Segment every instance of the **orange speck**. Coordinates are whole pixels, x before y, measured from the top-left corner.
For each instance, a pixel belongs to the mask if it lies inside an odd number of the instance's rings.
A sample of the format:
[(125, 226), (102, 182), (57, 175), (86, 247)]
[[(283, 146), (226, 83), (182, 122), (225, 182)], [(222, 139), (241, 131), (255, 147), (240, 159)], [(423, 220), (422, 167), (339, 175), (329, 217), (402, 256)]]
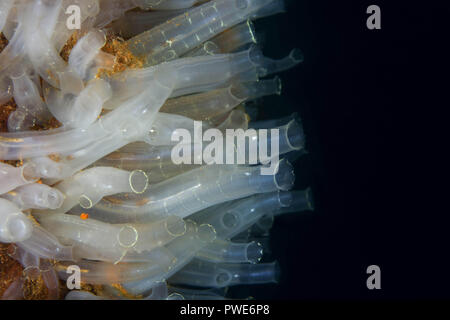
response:
[(84, 220), (88, 219), (89, 217), (90, 216), (86, 213), (82, 213), (80, 216), (81, 219)]

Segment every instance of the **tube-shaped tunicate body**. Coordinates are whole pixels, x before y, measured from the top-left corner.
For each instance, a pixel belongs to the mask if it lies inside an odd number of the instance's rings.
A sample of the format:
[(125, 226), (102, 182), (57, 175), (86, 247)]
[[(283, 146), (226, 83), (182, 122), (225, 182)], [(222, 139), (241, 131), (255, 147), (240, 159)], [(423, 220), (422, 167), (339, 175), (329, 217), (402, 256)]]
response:
[(87, 219), (83, 220), (76, 216), (61, 214), (54, 214), (50, 215), (39, 215), (39, 220), (42, 226), (58, 238), (63, 243), (74, 247), (74, 255), (79, 258), (90, 259), (113, 262), (121, 261), (130, 250), (139, 253), (145, 251), (150, 251), (155, 248), (160, 247), (168, 243), (174, 239), (183, 235), (186, 230), (186, 225), (182, 219), (173, 216), (150, 224), (140, 225), (113, 225), (91, 219)]
[(31, 222), (20, 210), (16, 205), (8, 200), (0, 198), (0, 241), (7, 243), (23, 241), (27, 239), (31, 236), (33, 227)]
[(251, 284), (277, 283), (279, 278), (279, 266), (277, 262), (256, 264), (246, 264), (238, 263), (234, 264), (222, 263), (212, 263), (195, 259), (169, 279), (169, 283), (203, 287), (225, 287), (234, 285)]
[(64, 199), (64, 195), (59, 190), (50, 187), (44, 184), (33, 183), (31, 184), (25, 185), (17, 188), (3, 195), (3, 198), (7, 199), (15, 203), (21, 210), (32, 209), (56, 209), (60, 207), (63, 203)]
[(229, 263), (257, 263), (262, 258), (263, 252), (262, 246), (257, 242), (252, 241), (248, 243), (237, 243), (220, 239), (216, 239), (216, 240), (198, 252), (196, 256), (198, 259), (203, 260), (214, 262)]
[(19, 247), (26, 251), (31, 253), (35, 256), (46, 259), (55, 260), (71, 261), (75, 261), (73, 253), (73, 246), (65, 246), (61, 244), (55, 236), (45, 229), (38, 225), (33, 225), (33, 229), (30, 238), (16, 243)]
[(222, 0), (213, 0), (190, 10), (183, 14), (172, 19), (167, 22), (137, 36), (127, 41), (132, 52), (137, 55), (146, 54), (146, 65), (155, 65), (159, 63), (172, 60), (180, 56), (228, 28), (248, 19), (253, 16), (262, 8), (270, 4), (274, 0), (240, 0), (236, 1)]
[[(148, 198), (140, 204), (117, 204), (111, 203), (107, 207), (103, 202), (88, 211), (95, 219), (107, 221), (114, 223), (153, 221), (169, 215), (186, 217), (200, 210), (223, 202), (245, 197), (253, 194), (271, 192), (277, 190), (287, 190), (291, 188), (295, 178), (292, 167), (287, 161), (281, 160), (276, 166), (274, 175), (262, 175), (260, 166), (251, 167), (230, 165), (226, 166), (208, 165), (185, 173), (157, 184), (148, 189)], [(175, 193), (178, 197), (172, 197)]]
[(109, 167), (95, 167), (78, 173), (54, 186), (54, 188), (64, 194), (64, 202), (60, 207), (46, 212), (52, 212), (65, 213), (73, 207), (78, 204), (85, 209), (91, 208), (101, 200), (105, 196), (114, 194), (127, 192), (132, 193), (144, 193), (148, 186), (148, 179), (146, 175), (143, 171), (136, 170), (131, 172)]
[(32, 171), (30, 166), (26, 164), (20, 167), (16, 167), (0, 162), (0, 194), (6, 193), (20, 186), (32, 183), (38, 180), (29, 172)]

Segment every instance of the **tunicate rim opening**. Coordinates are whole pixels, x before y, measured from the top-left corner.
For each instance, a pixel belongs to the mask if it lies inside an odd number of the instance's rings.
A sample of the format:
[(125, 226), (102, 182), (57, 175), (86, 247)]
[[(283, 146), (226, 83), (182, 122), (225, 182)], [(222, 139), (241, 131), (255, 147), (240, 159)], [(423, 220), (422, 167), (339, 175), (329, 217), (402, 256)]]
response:
[[(136, 194), (142, 194), (147, 190), (149, 183), (149, 179), (147, 174), (142, 170), (134, 170), (130, 173), (129, 178), (129, 184), (132, 191)], [(143, 181), (135, 180), (137, 179), (143, 179)]]
[[(233, 212), (226, 211), (222, 216), (220, 221), (222, 225), (227, 229), (232, 229), (238, 226), (239, 224), (239, 216)], [(231, 221), (232, 221), (232, 223), (228, 223)]]
[(228, 286), (232, 279), (232, 274), (228, 271), (223, 269), (219, 269), (216, 273), (214, 279), (215, 283), (217, 287), (224, 287)]
[(277, 164), (275, 170), (276, 174), (274, 176), (274, 183), (278, 190), (284, 191), (288, 191), (289, 190), (293, 187), (295, 180), (295, 175), (293, 167), (288, 160), (284, 159), (281, 159)]
[(59, 190), (52, 188), (45, 192), (45, 194), (46, 202), (48, 206), (49, 209), (56, 209), (61, 207), (64, 201), (64, 196)]
[(255, 67), (259, 69), (263, 68), (262, 67), (260, 62), (263, 58), (264, 57), (260, 48), (256, 45), (252, 45), (248, 50), (248, 58), (251, 64)]
[(271, 229), (273, 225), (274, 221), (274, 215), (270, 214), (268, 215), (264, 215), (258, 220), (257, 225), (258, 227), (264, 231), (267, 231)]
[(25, 163), (20, 167), (21, 169), (21, 177), (23, 178), (24, 182), (31, 183), (37, 182), (39, 179), (38, 177), (34, 177), (35, 171), (36, 166), (32, 163)]
[(246, 249), (246, 259), (249, 263), (254, 264), (260, 262), (263, 256), (263, 247), (261, 243), (255, 241), (251, 241), (253, 242), (248, 243)]
[(197, 235), (199, 240), (205, 243), (210, 243), (216, 239), (217, 237), (217, 233), (215, 229), (212, 225), (208, 224), (202, 224), (198, 226), (197, 231)]
[(304, 146), (304, 138), (303, 129), (300, 123), (294, 119), (292, 119), (286, 126), (286, 130), (285, 132), (286, 136), (286, 140), (289, 147), (294, 150), (300, 150), (305, 147)]
[(308, 187), (306, 190), (306, 199), (308, 206), (311, 211), (314, 211), (315, 209), (315, 205), (314, 201), (313, 192), (311, 187)]
[(296, 63), (300, 63), (304, 62), (304, 54), (302, 50), (298, 48), (295, 48), (290, 52), (289, 57)]
[(248, 28), (252, 41), (253, 44), (257, 44), (258, 43), (258, 39), (256, 37), (256, 30), (253, 22), (249, 19), (247, 19), (246, 23), (248, 27)]
[(182, 218), (175, 216), (169, 216), (165, 221), (165, 227), (170, 236), (177, 237), (183, 236), (186, 232), (187, 230), (186, 223)]
[(12, 242), (19, 242), (27, 240), (31, 236), (33, 227), (30, 220), (24, 215), (20, 212), (18, 212), (9, 216), (5, 224), (7, 231), (11, 237)]
[(203, 48), (208, 55), (214, 55), (220, 51), (220, 49), (218, 45), (212, 41), (206, 41), (203, 46)]
[(132, 248), (137, 243), (139, 236), (138, 232), (133, 226), (127, 225), (122, 227), (119, 231), (117, 235), (117, 239), (120, 246), (126, 248)]
[(278, 191), (278, 202), (281, 208), (282, 207), (290, 207), (293, 202), (293, 196), (291, 192), (288, 192)]
[(185, 300), (185, 298), (182, 294), (174, 292), (174, 293), (169, 294), (166, 299), (167, 300)]
[(93, 207), (93, 202), (87, 195), (83, 194), (79, 197), (78, 201), (80, 206), (84, 209), (89, 209)]

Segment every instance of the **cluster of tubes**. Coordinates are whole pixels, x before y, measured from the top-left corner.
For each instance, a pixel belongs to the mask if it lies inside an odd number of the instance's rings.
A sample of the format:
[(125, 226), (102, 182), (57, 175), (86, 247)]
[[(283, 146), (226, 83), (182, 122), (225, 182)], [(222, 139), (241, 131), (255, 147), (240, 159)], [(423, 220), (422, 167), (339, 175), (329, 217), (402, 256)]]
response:
[[(70, 290), (65, 299), (201, 299), (225, 299), (226, 288), (233, 286), (277, 282), (279, 269), (276, 262), (260, 262), (267, 247), (267, 234), (276, 215), (313, 210), (311, 190), (290, 191), (294, 183), (293, 163), (304, 151), (304, 137), (300, 120), (296, 115), (287, 118), (260, 122), (251, 121), (241, 106), (265, 96), (281, 94), (280, 78), (270, 76), (299, 64), (303, 59), (300, 50), (293, 50), (286, 58), (275, 60), (263, 56), (252, 21), (284, 11), (283, 0), (0, 0), (0, 30), (9, 43), (0, 54), (0, 105), (14, 98), (17, 108), (8, 118), (8, 132), (0, 133), (0, 160), (21, 160), (20, 167), (0, 162), (0, 242), (14, 244), (8, 254), (23, 265), (23, 276), (13, 282), (3, 294), (2, 299), (22, 299), (25, 279), (42, 277), (48, 290), (48, 300), (60, 297), (60, 282), (70, 278), (69, 270), (73, 265), (80, 267), (82, 284), (103, 285), (99, 294), (81, 290)], [(194, 121), (202, 121), (205, 127), (217, 129), (225, 133), (227, 129), (279, 129), (279, 153), (283, 158), (277, 162), (275, 175), (261, 175), (261, 168), (268, 164), (258, 157), (259, 164), (176, 164), (171, 160), (172, 136), (179, 129), (194, 131)], [(111, 70), (117, 57), (102, 50), (108, 34), (120, 34), (133, 55), (142, 59), (142, 67), (98, 76), (100, 69)], [(74, 32), (67, 27), (67, 8), (72, 5), (79, 7), (81, 23), (78, 38), (66, 62), (59, 53)], [(47, 123), (53, 116), (63, 125), (59, 128), (39, 131), (29, 129)], [(205, 148), (192, 142), (191, 148)], [(269, 146), (274, 142), (272, 137), (267, 137)]]

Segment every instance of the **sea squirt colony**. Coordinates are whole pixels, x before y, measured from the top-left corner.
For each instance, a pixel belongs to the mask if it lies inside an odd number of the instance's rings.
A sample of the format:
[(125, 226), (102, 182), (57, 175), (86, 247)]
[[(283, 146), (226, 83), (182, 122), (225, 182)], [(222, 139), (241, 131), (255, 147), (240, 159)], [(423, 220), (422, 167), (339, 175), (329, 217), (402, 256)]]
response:
[[(252, 20), (284, 12), (283, 0), (2, 0), (0, 4), (0, 28), (2, 39), (0, 58), (0, 99), (2, 122), (0, 145), (0, 239), (5, 257), (19, 262), (23, 271), (0, 285), (1, 299), (23, 299), (30, 290), (41, 290), (43, 299), (226, 299), (228, 286), (277, 282), (279, 270), (277, 262), (261, 262), (273, 219), (280, 214), (313, 210), (310, 189), (290, 191), (294, 183), (293, 162), (304, 153), (305, 140), (300, 120), (297, 116), (267, 121), (251, 121), (248, 114), (256, 111), (248, 104), (265, 96), (282, 93), (280, 79), (271, 75), (291, 68), (303, 61), (302, 53), (296, 49), (283, 59), (271, 59), (262, 54)], [(259, 152), (255, 163), (226, 164), (194, 162), (190, 164), (173, 162), (174, 135), (181, 131), (195, 134), (195, 121), (225, 135), (229, 129), (251, 130), (251, 139), (277, 128), (278, 136), (265, 136), (266, 146), (278, 145), (278, 154), (263, 158)], [(236, 145), (220, 157), (238, 158), (243, 150)], [(191, 142), (192, 153), (202, 155), (209, 146)], [(270, 175), (260, 173), (276, 158), (275, 172)], [(40, 288), (30, 288), (30, 283), (41, 284)], [(77, 269), (81, 276), (77, 285)]]

